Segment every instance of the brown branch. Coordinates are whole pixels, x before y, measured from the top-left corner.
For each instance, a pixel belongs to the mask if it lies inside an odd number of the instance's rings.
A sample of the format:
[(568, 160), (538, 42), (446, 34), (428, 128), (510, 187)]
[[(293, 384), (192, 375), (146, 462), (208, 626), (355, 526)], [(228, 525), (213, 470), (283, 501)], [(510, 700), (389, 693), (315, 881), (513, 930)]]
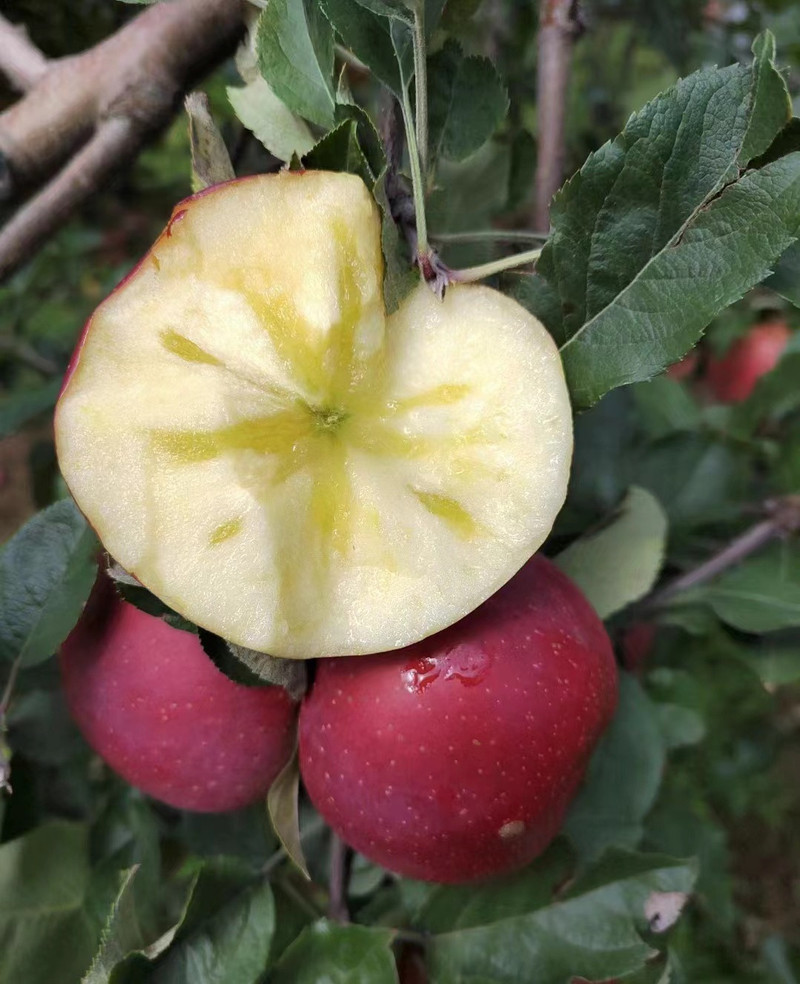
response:
[(15, 89), (21, 92), (25, 92), (39, 82), (48, 69), (48, 61), (40, 50), (30, 41), (24, 28), (12, 24), (0, 14), (0, 74), (4, 75)]
[(768, 517), (760, 521), (732, 541), (724, 548), (696, 568), (681, 575), (643, 600), (640, 607), (644, 609), (652, 609), (662, 607), (680, 594), (706, 583), (759, 550), (773, 540), (800, 532), (800, 495), (791, 495), (768, 502), (765, 508)]
[(49, 63), (49, 69), (26, 95), (0, 116), (0, 153), (11, 176), (11, 192), (51, 177), (77, 151), (77, 155), (58, 173), (49, 186), (18, 213), (0, 236), (0, 277), (6, 276), (20, 265), (109, 175), (129, 163), (147, 139), (164, 124), (179, 105), (182, 92), (204, 71), (230, 52), (242, 26), (241, 0), (172, 0), (149, 8), (111, 37), (83, 54)]
[(16, 213), (0, 232), (0, 281), (21, 265), (70, 215), (123, 161), (132, 157), (141, 143), (141, 137), (130, 120), (123, 117), (112, 117), (103, 122), (92, 137), (49, 184)]
[(562, 183), (563, 175), (565, 119), (565, 105), (570, 73), (574, 41), (580, 32), (581, 25), (577, 0), (541, 0), (538, 40), (537, 87), (538, 141), (533, 228), (545, 230), (549, 228), (549, 208), (551, 199)]

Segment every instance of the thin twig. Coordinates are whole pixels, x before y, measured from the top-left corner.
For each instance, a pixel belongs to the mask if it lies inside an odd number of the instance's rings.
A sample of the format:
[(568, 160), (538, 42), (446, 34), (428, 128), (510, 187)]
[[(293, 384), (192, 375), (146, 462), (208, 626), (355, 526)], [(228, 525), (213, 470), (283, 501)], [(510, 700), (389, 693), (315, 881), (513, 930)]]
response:
[(662, 607), (680, 594), (706, 583), (761, 549), (771, 541), (800, 531), (800, 496), (787, 496), (768, 503), (766, 509), (768, 516), (737, 537), (724, 548), (694, 569), (681, 575), (643, 600), (639, 608), (644, 609), (653, 609)]
[(48, 61), (42, 52), (30, 41), (24, 28), (11, 23), (0, 14), (0, 71), (17, 91), (24, 92), (33, 87), (44, 75), (48, 69)]
[(341, 923), (346, 923), (350, 921), (346, 897), (351, 853), (349, 848), (336, 834), (332, 833), (330, 847), (329, 892), (328, 917)]
[(0, 281), (24, 263), (65, 220), (79, 204), (101, 185), (119, 166), (120, 161), (131, 159), (140, 147), (143, 137), (134, 127), (129, 119), (122, 117), (112, 117), (103, 123), (92, 138), (45, 188), (18, 211), (0, 232)]
[(537, 91), (538, 143), (534, 217), (533, 224), (535, 228), (549, 228), (549, 202), (562, 183), (565, 139), (565, 107), (570, 74), (573, 46), (581, 25), (577, 0), (541, 0), (538, 40)]
[(429, 233), (431, 240), (446, 243), (459, 243), (488, 241), (493, 242), (516, 242), (525, 243), (546, 241), (548, 237), (547, 233), (541, 233), (518, 230), (489, 229), (469, 231)]
[(63, 367), (37, 352), (32, 346), (18, 338), (12, 337), (0, 336), (0, 355), (6, 355), (44, 375), (52, 377), (63, 374)]

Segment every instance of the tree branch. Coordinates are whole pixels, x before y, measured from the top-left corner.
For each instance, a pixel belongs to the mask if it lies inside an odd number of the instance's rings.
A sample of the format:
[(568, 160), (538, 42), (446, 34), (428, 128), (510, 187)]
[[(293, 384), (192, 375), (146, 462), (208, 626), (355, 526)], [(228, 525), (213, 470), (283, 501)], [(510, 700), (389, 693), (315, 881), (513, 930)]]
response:
[(0, 281), (16, 269), (40, 247), (43, 243), (96, 188), (124, 161), (132, 158), (141, 144), (141, 137), (129, 119), (112, 117), (102, 123), (89, 141), (42, 191), (21, 208), (0, 232)]
[(48, 61), (40, 50), (30, 41), (24, 28), (12, 24), (0, 14), (0, 71), (8, 80), (14, 88), (21, 92), (25, 92), (39, 82), (48, 69)]
[(36, 184), (56, 173), (72, 155), (76, 154), (44, 191), (21, 210), (0, 236), (0, 278), (12, 272), (113, 172), (129, 163), (148, 138), (164, 124), (179, 105), (182, 92), (204, 71), (230, 52), (243, 24), (240, 0), (172, 0), (149, 8), (111, 37), (83, 54), (49, 63), (47, 71), (22, 99), (0, 115), (0, 155), (11, 177), (7, 198), (26, 185)]
[(640, 608), (649, 609), (663, 607), (679, 594), (706, 583), (733, 566), (739, 563), (774, 539), (780, 538), (800, 532), (800, 495), (790, 495), (768, 502), (765, 507), (767, 518), (760, 521), (732, 541), (724, 548), (696, 568), (681, 575), (643, 600)]
[(537, 90), (538, 143), (533, 228), (545, 230), (549, 228), (549, 207), (551, 199), (562, 183), (564, 152), (565, 106), (574, 42), (581, 29), (577, 0), (541, 0), (538, 40)]
[(350, 921), (347, 905), (347, 886), (351, 856), (350, 848), (332, 831), (330, 849), (329, 894), (328, 917), (342, 923), (346, 923)]

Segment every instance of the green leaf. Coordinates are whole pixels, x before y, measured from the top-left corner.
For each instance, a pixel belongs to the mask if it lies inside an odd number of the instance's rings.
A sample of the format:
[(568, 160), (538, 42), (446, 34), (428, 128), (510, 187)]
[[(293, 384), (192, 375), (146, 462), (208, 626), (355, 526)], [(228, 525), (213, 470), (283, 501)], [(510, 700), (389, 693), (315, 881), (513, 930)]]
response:
[(271, 153), (280, 160), (289, 161), (294, 153), (301, 156), (309, 151), (315, 142), (308, 127), (303, 120), (294, 115), (272, 89), (263, 77), (258, 77), (242, 87), (228, 87), (226, 91), (230, 102), (238, 118)]
[(132, 887), (138, 868), (134, 867), (121, 872), (119, 892), (113, 903), (102, 932), (100, 946), (89, 969), (82, 979), (82, 984), (110, 984), (111, 974), (115, 966), (132, 951), (143, 947), (144, 942), (137, 915)]
[(320, 0), (321, 8), (346, 47), (371, 70), (375, 77), (392, 91), (397, 97), (401, 95), (401, 79), (388, 21), (382, 16), (365, 8), (356, 0)]
[(258, 62), (262, 74), (275, 93), (291, 111), (325, 128), (333, 125), (335, 104), (332, 79), (334, 60), (333, 32), (315, 0), (271, 0), (258, 21), (256, 39)]
[(489, 59), (472, 56), (466, 57), (457, 42), (447, 41), (443, 48), (429, 59), (428, 70), (429, 94), (429, 152), (432, 163), (442, 156), (455, 160), (462, 160), (478, 149), (493, 134), (508, 110), (508, 95)]
[(770, 267), (800, 232), (800, 154), (793, 154), (756, 172), (747, 172), (709, 204), (700, 204), (685, 227), (651, 259), (608, 305), (586, 322), (561, 348), (572, 395), (579, 406), (588, 406), (613, 387), (647, 378), (679, 358), (691, 347), (714, 315), (740, 297), (770, 272)]
[(29, 666), (47, 659), (53, 654), (75, 624), (88, 597), (96, 576), (99, 542), (71, 499), (59, 502), (35, 516), (0, 550), (0, 659), (20, 659), (23, 666)]
[(786, 628), (800, 626), (800, 556), (792, 543), (774, 545), (731, 569), (712, 583), (682, 596), (687, 601), (702, 600), (711, 607), (720, 619), (737, 629), (747, 632), (760, 633)]
[(654, 705), (633, 677), (621, 672), (619, 706), (611, 725), (594, 754), (589, 766), (585, 783), (571, 807), (564, 828), (583, 862), (594, 861), (611, 845), (631, 847), (637, 846), (642, 836), (644, 819), (654, 802), (661, 782), (666, 752), (665, 743)]
[(775, 266), (773, 274), (764, 281), (764, 285), (787, 299), (796, 307), (800, 307), (800, 241), (796, 241), (785, 250)]
[(124, 571), (124, 578), (117, 575), (122, 569), (113, 565), (109, 570), (109, 575), (115, 580), (115, 588), (118, 594), (123, 600), (148, 614), (162, 619), (173, 628), (194, 633), (198, 633), (198, 627), (178, 614), (142, 585)]
[(775, 38), (769, 30), (757, 37), (752, 46), (754, 56), (752, 106), (748, 128), (740, 155), (739, 161), (742, 166), (766, 152), (779, 132), (790, 121), (792, 110), (791, 99), (784, 79), (775, 66)]
[(694, 431), (700, 427), (701, 419), (700, 409), (685, 386), (680, 382), (663, 375), (649, 381), (633, 385), (631, 389), (636, 409), (637, 422), (650, 439), (656, 440), (679, 431)]
[(397, 984), (397, 975), (391, 947), (394, 930), (353, 925), (341, 925), (325, 920), (321, 920), (304, 930), (294, 943), (288, 947), (270, 973), (270, 984), (350, 984)]
[(778, 686), (800, 682), (800, 647), (775, 645), (754, 651), (748, 650), (746, 657), (748, 663), (765, 685), (772, 686)]
[(704, 738), (706, 731), (704, 721), (696, 710), (677, 704), (659, 702), (655, 706), (656, 714), (667, 750), (697, 744)]
[(302, 846), (299, 822), (299, 787), (300, 775), (298, 757), (295, 753), (274, 781), (268, 793), (267, 802), (268, 813), (274, 829), (287, 855), (308, 880), (310, 877)]
[(346, 120), (327, 133), (304, 157), (304, 164), (307, 168), (351, 173), (360, 176), (368, 187), (372, 185), (375, 179), (359, 143), (357, 125), (353, 120)]
[(5, 438), (27, 423), (43, 413), (51, 411), (54, 406), (61, 388), (61, 380), (54, 380), (31, 389), (21, 389), (0, 400), (0, 439)]
[(183, 914), (177, 926), (145, 951), (128, 955), (113, 971), (109, 984), (187, 984), (257, 984), (266, 968), (275, 925), (275, 906), (269, 883), (262, 877), (254, 878), (249, 867), (221, 858), (203, 865), (193, 883)]
[(520, 871), (471, 887), (469, 893), (461, 886), (434, 886), (413, 920), (414, 927), (428, 933), (441, 934), (489, 924), (535, 911), (550, 904), (558, 887), (566, 883), (574, 870), (575, 860), (565, 838), (558, 838), (544, 854)]
[(536, 269), (560, 298), (560, 315), (545, 320), (561, 347), (571, 391), (578, 407), (589, 406), (610, 388), (650, 377), (687, 352), (712, 317), (767, 274), (771, 266), (798, 235), (800, 157), (793, 153), (757, 171), (739, 172), (743, 146), (757, 147), (777, 132), (768, 61), (760, 54), (752, 70), (737, 66), (694, 73), (632, 116), (622, 134), (592, 155), (555, 198), (551, 213), (553, 231)]
[(60, 821), (43, 824), (24, 836), (0, 846), (0, 980), (28, 984), (49, 984), (78, 981), (92, 960), (100, 936), (101, 924), (94, 919), (89, 901), (91, 885), (88, 846), (88, 828), (84, 825)]
[(431, 984), (460, 984), (464, 982), (514, 984), (535, 979), (536, 984), (563, 984), (580, 978), (597, 982), (640, 970), (658, 953), (643, 942), (638, 932), (646, 928), (645, 905), (653, 892), (689, 892), (696, 876), (691, 864), (657, 855), (640, 855), (612, 852), (551, 904), (527, 914), (499, 920), (493, 923), (434, 936), (429, 945)]
[(654, 585), (663, 564), (667, 529), (667, 520), (662, 508), (652, 494), (641, 488), (632, 487), (617, 511), (600, 531), (591, 533), (572, 543), (555, 559), (556, 565), (579, 586), (603, 620), (645, 595)]
[(201, 92), (192, 92), (187, 95), (184, 104), (188, 119), (192, 166), (192, 189), (195, 193), (210, 186), (232, 180), (236, 176), (223, 138), (210, 113), (208, 96)]

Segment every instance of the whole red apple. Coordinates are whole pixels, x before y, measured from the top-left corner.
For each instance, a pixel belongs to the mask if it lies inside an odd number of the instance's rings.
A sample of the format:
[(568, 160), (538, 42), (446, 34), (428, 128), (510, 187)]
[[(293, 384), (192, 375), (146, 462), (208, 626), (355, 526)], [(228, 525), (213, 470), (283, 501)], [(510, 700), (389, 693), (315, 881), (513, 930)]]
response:
[(749, 397), (759, 379), (776, 366), (792, 334), (784, 320), (773, 320), (756, 325), (745, 335), (736, 341), (722, 358), (709, 360), (706, 378), (711, 393), (719, 402), (732, 404), (744, 401)]
[(612, 716), (617, 699), (617, 672), (611, 645), (601, 621), (577, 587), (549, 561), (536, 555), (510, 582), (474, 612), (447, 630), (395, 653), (318, 661), (314, 686), (300, 713), (300, 766), (305, 785), (317, 809), (343, 839), (372, 860), (401, 875), (439, 882), (465, 882), (522, 866), (540, 853), (559, 830), (567, 807), (577, 789), (594, 746)]
[(108, 582), (99, 582), (81, 619), (60, 650), (62, 680), (71, 712), (89, 744), (116, 771), (135, 787), (172, 806), (198, 811), (224, 811), (242, 807), (265, 796), (271, 784), (292, 753), (295, 705), (281, 687), (248, 687), (233, 682), (217, 669), (194, 634), (177, 629), (121, 600)]

